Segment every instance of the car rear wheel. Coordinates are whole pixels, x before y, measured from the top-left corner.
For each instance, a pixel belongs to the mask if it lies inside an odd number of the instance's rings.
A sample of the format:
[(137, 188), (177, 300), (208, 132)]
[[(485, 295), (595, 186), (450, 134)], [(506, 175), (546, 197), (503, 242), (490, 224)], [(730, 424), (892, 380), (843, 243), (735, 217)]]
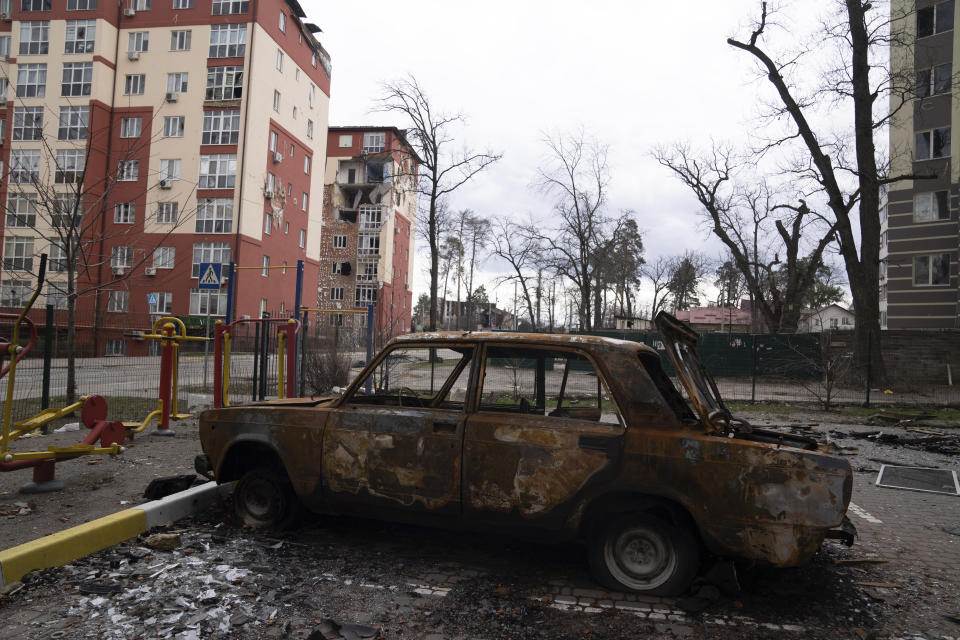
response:
[(688, 529), (677, 526), (649, 513), (637, 513), (617, 517), (606, 526), (601, 526), (590, 543), (589, 558), (594, 577), (603, 585), (614, 590), (639, 592), (655, 595), (677, 595), (686, 591), (696, 575), (699, 565), (699, 549), (696, 539)]
[(300, 513), (300, 503), (286, 474), (271, 469), (257, 468), (246, 473), (239, 481), (234, 491), (234, 506), (237, 517), (245, 524), (257, 528), (282, 529), (288, 528), (294, 524)]

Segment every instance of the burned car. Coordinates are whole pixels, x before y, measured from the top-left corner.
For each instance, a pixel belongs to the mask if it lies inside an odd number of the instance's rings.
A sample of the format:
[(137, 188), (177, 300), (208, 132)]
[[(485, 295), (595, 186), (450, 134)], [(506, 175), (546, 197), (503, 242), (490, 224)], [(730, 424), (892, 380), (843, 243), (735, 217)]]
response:
[(659, 314), (657, 324), (686, 399), (666, 374), (657, 351), (643, 344), (592, 336), (472, 332), (415, 333), (394, 339), (366, 367), (339, 398), (285, 400), (205, 411), (199, 420), (203, 454), (196, 467), (223, 482), (238, 481), (233, 496), (238, 516), (253, 526), (283, 526), (301, 506), (320, 514), (350, 514), (512, 533), (529, 532), (541, 539), (579, 539), (585, 542), (594, 578), (610, 589), (674, 595), (685, 590), (695, 576), (704, 552), (786, 567), (807, 562), (827, 536), (852, 540), (845, 514), (852, 490), (851, 465), (809, 438), (752, 427), (730, 414), (696, 353), (697, 334), (670, 315)]

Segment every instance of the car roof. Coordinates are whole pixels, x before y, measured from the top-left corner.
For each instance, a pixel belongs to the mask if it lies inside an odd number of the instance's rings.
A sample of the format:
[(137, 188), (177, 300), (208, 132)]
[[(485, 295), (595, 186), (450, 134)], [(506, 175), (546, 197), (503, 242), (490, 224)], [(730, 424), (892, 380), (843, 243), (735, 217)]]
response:
[(436, 331), (405, 334), (395, 337), (392, 343), (415, 342), (458, 343), (470, 342), (479, 343), (484, 342), (560, 346), (577, 346), (594, 351), (613, 351), (631, 354), (640, 352), (660, 357), (656, 350), (644, 344), (632, 341), (593, 335), (479, 331)]

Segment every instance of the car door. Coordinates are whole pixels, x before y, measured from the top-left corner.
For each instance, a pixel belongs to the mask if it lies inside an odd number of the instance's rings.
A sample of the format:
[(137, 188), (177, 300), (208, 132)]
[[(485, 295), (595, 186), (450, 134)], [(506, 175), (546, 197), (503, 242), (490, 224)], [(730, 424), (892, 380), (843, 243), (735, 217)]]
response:
[(473, 345), (460, 345), (453, 349), (424, 345), (401, 344), (384, 351), (369, 375), (370, 393), (366, 392), (366, 381), (361, 380), (338, 407), (331, 411), (324, 434), (322, 472), (327, 499), (345, 506), (400, 508), (460, 514), (461, 445), (465, 419), (464, 404), (474, 350)]
[(476, 402), (476, 411), (470, 415), (464, 437), (463, 488), (465, 518), (495, 522), (535, 522), (541, 526), (559, 526), (567, 516), (576, 496), (593, 485), (613, 478), (618, 467), (624, 429), (622, 420), (593, 361), (583, 352), (567, 349), (489, 345), (477, 369), (481, 384)]

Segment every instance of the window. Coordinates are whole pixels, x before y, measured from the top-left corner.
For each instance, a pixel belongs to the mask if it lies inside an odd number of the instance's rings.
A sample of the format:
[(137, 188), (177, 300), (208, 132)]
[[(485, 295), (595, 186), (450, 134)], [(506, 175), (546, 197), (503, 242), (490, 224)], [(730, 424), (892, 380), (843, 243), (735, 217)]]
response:
[(34, 238), (12, 236), (7, 236), (4, 241), (3, 270), (16, 270), (31, 271), (33, 267), (34, 243)]
[(11, 228), (28, 228), (36, 226), (36, 194), (31, 194), (15, 193), (8, 196), (7, 210), (6, 215), (6, 227)]
[(138, 11), (146, 11), (151, 9), (151, 0), (132, 0), (131, 4)]
[[(68, 297), (65, 291), (61, 290), (56, 284), (57, 283), (48, 282), (45, 290), (46, 304), (50, 305), (55, 309), (60, 310), (67, 309), (67, 301)], [(55, 250), (53, 244), (51, 247), (51, 256)], [(53, 266), (51, 266), (51, 270), (53, 270)]]
[(309, 139), (313, 139), (313, 132), (314, 124), (312, 119), (308, 119), (307, 121), (306, 134)]
[(50, 0), (21, 0), (21, 11), (25, 12), (38, 11), (51, 11), (51, 4)]
[(914, 286), (937, 285), (949, 285), (950, 279), (950, 253), (943, 253), (931, 255), (914, 257)]
[(275, 152), (277, 149), (278, 135), (275, 131), (270, 131), (268, 141), (268, 147), (271, 152)]
[(176, 73), (168, 73), (167, 92), (174, 93), (186, 93), (188, 88), (188, 72), (178, 72)]
[(373, 133), (364, 133), (363, 150), (362, 148), (363, 153), (377, 153), (385, 150), (385, 132), (375, 132)]
[(140, 32), (130, 32), (128, 35), (128, 52), (146, 52), (149, 48), (149, 32), (142, 31)]
[(342, 275), (343, 267), (344, 263), (333, 261), (332, 264), (332, 275)]
[(40, 150), (16, 149), (12, 149), (10, 153), (10, 165), (9, 182), (16, 184), (24, 184), (35, 183), (39, 178), (39, 172)]
[(5, 77), (0, 77), (0, 98), (6, 99), (8, 91), (8, 79)]
[(916, 75), (917, 80), (916, 91), (917, 97), (921, 98), (933, 95), (941, 94), (950, 92), (952, 87), (952, 63), (946, 63), (929, 69), (919, 70)]
[(275, 112), (279, 112), (281, 95), (279, 91), (274, 90), (273, 99), (273, 109)]
[(333, 247), (335, 249), (342, 249), (346, 248), (347, 244), (347, 235), (335, 235), (332, 237)]
[(367, 233), (358, 233), (358, 242), (357, 255), (378, 255), (379, 253), (380, 240), (379, 233)]
[(226, 100), (241, 99), (242, 92), (243, 66), (227, 66), (225, 67), (213, 67), (208, 69), (205, 100)]
[(313, 68), (317, 68), (317, 63), (318, 57), (316, 51), (313, 51), (311, 57), (311, 64)]
[(348, 148), (352, 146), (352, 135), (340, 135), (339, 137), (338, 144), (340, 148)]
[(212, 15), (244, 14), (248, 12), (249, 3), (248, 0), (213, 0), (212, 9)]
[(377, 267), (378, 263), (376, 259), (372, 260), (369, 259), (358, 262), (357, 279), (358, 282), (371, 283), (377, 282)]
[(220, 262), (223, 266), (223, 273), (226, 273), (230, 260), (230, 244), (226, 242), (207, 242), (205, 243), (195, 243), (193, 249), (192, 272), (192, 277), (199, 278), (200, 263), (209, 262)]
[(107, 343), (104, 355), (109, 357), (124, 356), (125, 354), (125, 340), (121, 339), (109, 339)]
[(181, 175), (181, 159), (162, 159), (160, 162), (160, 180), (172, 181), (180, 179)]
[(234, 57), (243, 57), (245, 54), (246, 24), (227, 24), (225, 25), (212, 25), (210, 35), (209, 57), (213, 58)]
[(262, 258), (262, 264), (261, 275), (264, 277), (268, 276), (270, 264), (270, 257), (265, 254)]
[(232, 189), (235, 185), (235, 179), (237, 158), (236, 154), (222, 154), (218, 155), (200, 155), (200, 176), (198, 188), (203, 189)]
[(178, 214), (178, 202), (159, 202), (157, 212), (157, 222), (161, 224), (174, 224), (177, 222)]
[(953, 0), (949, 0), (935, 5), (917, 10), (917, 37), (920, 38), (951, 30), (953, 29), (953, 18), (954, 4)]
[(129, 268), (132, 264), (132, 248), (128, 246), (114, 246), (111, 250), (111, 267), (118, 269)]
[(125, 80), (125, 85), (124, 94), (129, 95), (143, 95), (145, 88), (145, 74), (133, 74), (131, 75), (126, 75)]
[(0, 57), (9, 57), (11, 54), (11, 35), (0, 35)]
[(86, 10), (95, 10), (98, 5), (97, 0), (67, 0), (67, 8), (69, 11)]
[(359, 223), (358, 228), (361, 230), (379, 230), (382, 222), (382, 212), (380, 207), (375, 205), (361, 205), (359, 212)]
[(79, 229), (82, 217), (82, 208), (75, 193), (58, 193), (56, 197), (51, 217), (51, 222), (53, 226), (59, 229)]
[(33, 284), (27, 281), (8, 279), (2, 280), (2, 293), (0, 293), (0, 306), (17, 308), (24, 307), (32, 295), (33, 288)]
[(16, 92), (17, 97), (45, 97), (47, 73), (47, 66), (44, 62), (37, 64), (18, 64)]
[(233, 200), (228, 198), (213, 199), (209, 198), (199, 198), (197, 207), (195, 229), (195, 233), (232, 233)]
[(237, 144), (239, 139), (240, 117), (240, 112), (236, 110), (225, 111), (220, 109), (219, 111), (205, 111), (203, 121), (202, 144), (208, 145)]
[(344, 287), (332, 287), (330, 291), (330, 300), (337, 300), (342, 301), (344, 298)]
[(306, 234), (305, 230), (300, 230), (299, 233), (299, 239), (298, 244), (300, 248), (304, 248), (305, 246), (305, 238)]
[(172, 299), (173, 295), (172, 292), (156, 292), (157, 296), (157, 305), (150, 305), (150, 313), (157, 314), (168, 314), (172, 313)]
[(914, 222), (927, 222), (950, 219), (949, 198), (949, 192), (944, 190), (935, 192), (919, 193), (914, 196)]
[(285, 32), (286, 24), (286, 14), (281, 11), (279, 15), (279, 25), (278, 25), (281, 32)]
[(185, 116), (168, 116), (164, 118), (163, 133), (163, 137), (183, 137), (185, 124)]
[(80, 63), (64, 63), (62, 75), (61, 96), (65, 97), (82, 96), (91, 96), (92, 74), (92, 62), (82, 62)]
[(191, 30), (175, 30), (171, 32), (171, 36), (170, 51), (186, 51), (191, 49)]
[(361, 284), (357, 284), (355, 291), (355, 304), (358, 306), (364, 306), (376, 303), (377, 295), (377, 285)]
[(108, 312), (119, 313), (124, 313), (128, 312), (129, 306), (129, 291), (124, 291), (114, 290), (109, 292), (108, 305)]
[(117, 179), (119, 181), (134, 181), (138, 180), (139, 174), (139, 160), (127, 160), (118, 162)]
[(276, 53), (276, 69), (282, 73), (283, 67), (284, 55), (282, 51), (278, 49)]
[(302, 192), (301, 206), (301, 210), (306, 212), (308, 209), (308, 194), (304, 192), (303, 194)]
[(192, 288), (190, 292), (190, 315), (225, 315), (227, 295), (226, 290), (201, 290), (197, 288)]
[(263, 231), (265, 235), (271, 235), (274, 219), (273, 213), (267, 212), (265, 214)]
[(316, 87), (311, 82), (308, 97), (308, 101), (311, 108), (315, 107), (315, 93)]
[(293, 106), (292, 111), (292, 118), (295, 119), (297, 118), (298, 111), (296, 106)]
[(133, 224), (135, 221), (135, 203), (130, 202), (116, 204), (114, 214), (114, 223), (119, 224)]
[(950, 127), (939, 128), (928, 131), (917, 132), (915, 135), (915, 160), (924, 160), (933, 158), (950, 157), (951, 133)]
[(20, 32), (19, 55), (39, 55), (48, 54), (49, 50), (49, 21), (26, 21), (20, 23)]
[(142, 132), (142, 117), (128, 117), (121, 119), (121, 129), (120, 138), (136, 138), (140, 136)]
[(60, 140), (83, 140), (87, 139), (87, 135), (89, 115), (89, 106), (69, 106), (67, 107), (60, 107), (58, 138)]
[(43, 117), (44, 107), (15, 107), (14, 112), (12, 135), (12, 140), (19, 141), (42, 140)]
[(287, 222), (284, 222), (284, 234), (287, 235), (289, 234), (289, 221), (285, 221)]
[(305, 156), (304, 161), (304, 173), (308, 175), (310, 174), (310, 158), (309, 156)]
[(56, 152), (56, 161), (55, 184), (78, 184), (82, 182), (85, 168), (86, 152), (84, 149), (58, 149)]
[(192, 9), (194, 5), (192, 0), (173, 0), (173, 9), (177, 10), (180, 9)]

